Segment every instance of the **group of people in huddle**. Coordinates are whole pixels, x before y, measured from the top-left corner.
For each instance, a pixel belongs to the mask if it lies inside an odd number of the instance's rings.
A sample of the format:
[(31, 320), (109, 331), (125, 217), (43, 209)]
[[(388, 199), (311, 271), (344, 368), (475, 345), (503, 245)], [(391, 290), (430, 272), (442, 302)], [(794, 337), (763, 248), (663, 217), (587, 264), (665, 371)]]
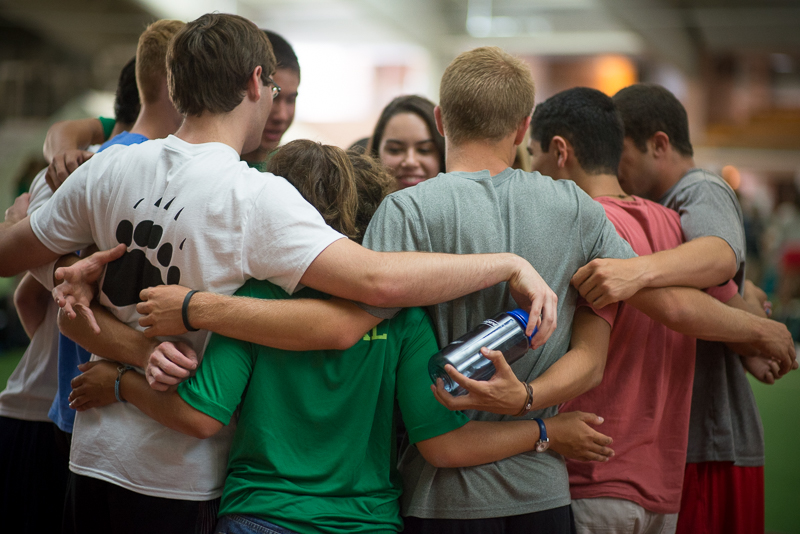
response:
[[(763, 433), (746, 372), (769, 384), (797, 367), (794, 343), (785, 326), (767, 318), (764, 293), (745, 279), (743, 216), (733, 190), (715, 174), (695, 167), (685, 109), (660, 85), (635, 84), (610, 97), (589, 87), (565, 90), (534, 107), (534, 84), (527, 64), (493, 46), (463, 52), (445, 69), (437, 106), (421, 96), (400, 96), (386, 107), (365, 150), (347, 150), (302, 139), (278, 147), (293, 118), (301, 70), (287, 41), (239, 16), (214, 13), (190, 22), (156, 21), (140, 37), (136, 57), (121, 74), (114, 122), (89, 119), (56, 124), (48, 134), (44, 153), (51, 162), (0, 223), (0, 276), (24, 274), (14, 299), (32, 342), (0, 398), (0, 454), (4, 516), (15, 532), (114, 533), (588, 533), (752, 533), (764, 530)], [(497, 369), (490, 381), (475, 381), (447, 368), (468, 394), (455, 397), (428, 377), (429, 358), (493, 314), (518, 307), (529, 311), (530, 350), (510, 366), (500, 351), (481, 350)], [(519, 146), (526, 142), (534, 173), (513, 167)]]

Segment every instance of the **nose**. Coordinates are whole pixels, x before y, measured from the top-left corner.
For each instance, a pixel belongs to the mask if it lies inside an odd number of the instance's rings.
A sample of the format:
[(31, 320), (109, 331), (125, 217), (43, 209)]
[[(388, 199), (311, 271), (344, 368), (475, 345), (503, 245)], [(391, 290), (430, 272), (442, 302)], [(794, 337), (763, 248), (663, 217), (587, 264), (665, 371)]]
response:
[(410, 147), (405, 153), (402, 163), (405, 166), (413, 166), (417, 165), (416, 155), (414, 147)]
[(269, 119), (274, 122), (283, 122), (288, 120), (288, 107), (280, 95), (274, 100), (270, 114)]

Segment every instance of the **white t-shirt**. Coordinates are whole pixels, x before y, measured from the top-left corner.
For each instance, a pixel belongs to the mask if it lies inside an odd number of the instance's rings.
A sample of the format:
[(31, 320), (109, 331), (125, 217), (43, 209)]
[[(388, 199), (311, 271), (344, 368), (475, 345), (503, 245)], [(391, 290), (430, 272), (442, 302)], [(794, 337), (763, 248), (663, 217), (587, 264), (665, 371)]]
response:
[[(59, 308), (51, 299), (47, 305), (47, 311), (43, 322), (37, 329), (19, 363), (10, 377), (5, 390), (0, 393), (0, 415), (23, 420), (49, 422), (48, 413), (57, 391), (58, 339), (57, 314)], [(52, 192), (45, 181), (45, 168), (34, 179), (30, 188), (31, 197), (28, 214), (32, 213), (42, 205), (52, 196)]]
[[(309, 264), (329, 245), (343, 236), (326, 225), (320, 215), (285, 179), (248, 168), (233, 148), (221, 143), (190, 144), (171, 136), (130, 146), (112, 146), (82, 165), (31, 219), (33, 232), (49, 250), (65, 254), (95, 242), (102, 251), (122, 243), (129, 245), (124, 257), (110, 264), (101, 283), (100, 301), (127, 325), (140, 329), (135, 308), (141, 288), (168, 283), (230, 295), (249, 278), (266, 279), (292, 293)], [(116, 404), (79, 413), (75, 423), (70, 468), (75, 473), (104, 480), (146, 495), (187, 500), (207, 500), (221, 495), (232, 428), (227, 427), (211, 439), (199, 440), (165, 428), (128, 403)], [(201, 354), (208, 332), (202, 331), (178, 336)]]

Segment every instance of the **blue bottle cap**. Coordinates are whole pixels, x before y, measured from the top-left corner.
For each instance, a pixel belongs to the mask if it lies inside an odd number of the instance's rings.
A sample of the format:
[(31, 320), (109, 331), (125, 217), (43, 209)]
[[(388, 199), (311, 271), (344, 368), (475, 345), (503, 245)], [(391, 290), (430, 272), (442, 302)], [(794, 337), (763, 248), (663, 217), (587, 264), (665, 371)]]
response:
[[(520, 308), (511, 311), (505, 312), (511, 315), (522, 327), (524, 331), (527, 327), (529, 319), (529, 314), (524, 310)], [(527, 336), (530, 344), (531, 339), (538, 332), (538, 327), (534, 327), (533, 333), (529, 336)]]

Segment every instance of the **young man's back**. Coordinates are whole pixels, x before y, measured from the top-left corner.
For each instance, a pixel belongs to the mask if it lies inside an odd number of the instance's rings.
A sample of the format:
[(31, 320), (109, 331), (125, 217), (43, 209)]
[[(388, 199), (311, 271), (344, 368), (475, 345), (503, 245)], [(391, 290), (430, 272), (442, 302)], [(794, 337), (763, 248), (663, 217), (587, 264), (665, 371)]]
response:
[[(635, 502), (647, 511), (660, 515), (674, 526), (680, 506), (683, 467), (687, 441), (695, 355), (695, 339), (680, 334), (653, 320), (626, 303), (620, 303), (618, 310), (598, 310), (613, 326), (603, 381), (598, 387), (563, 405), (561, 409), (570, 410), (591, 406), (605, 414), (604, 429), (619, 437), (614, 461), (608, 464), (591, 465), (567, 460), (576, 521), (584, 528), (601, 528), (606, 520), (593, 513), (591, 506), (610, 506), (607, 502), (592, 500), (605, 497)], [(618, 232), (640, 256), (674, 248), (684, 242), (678, 213), (636, 196), (630, 201), (603, 196), (595, 199), (603, 206)], [(715, 292), (725, 302), (735, 293), (735, 286), (729, 284)], [(576, 510), (580, 506), (590, 506), (585, 512)]]
[[(31, 219), (32, 229), (46, 246), (65, 253), (95, 242), (102, 251), (124, 243), (130, 247), (123, 257), (110, 264), (101, 286), (100, 301), (129, 326), (138, 327), (136, 309), (141, 289), (163, 283), (180, 283), (222, 293), (232, 293), (248, 278), (272, 279), (291, 292), (308, 265), (330, 243), (342, 236), (328, 227), (316, 211), (285, 180), (247, 168), (233, 148), (220, 143), (190, 144), (173, 137), (124, 148), (111, 147), (82, 166), (55, 194), (53, 202), (39, 210)], [(163, 427), (130, 405), (119, 403), (104, 409), (88, 411), (77, 416), (71, 463), (73, 472), (114, 483), (136, 492), (158, 497), (188, 500), (206, 500), (218, 497), (224, 476), (229, 430), (207, 441), (193, 439)], [(181, 337), (199, 353), (203, 350), (207, 332), (195, 332)]]
[[(518, 360), (512, 367), (519, 380), (529, 381), (543, 373), (568, 350), (577, 294), (569, 280), (578, 268), (596, 257), (628, 258), (634, 255), (629, 246), (618, 236), (599, 205), (571, 182), (557, 182), (547, 177), (509, 168), (492, 177), (488, 171), (446, 173), (417, 186), (389, 195), (375, 214), (365, 236), (364, 245), (377, 250), (413, 250), (459, 253), (514, 252), (529, 260), (559, 297), (558, 328), (546, 345)], [(438, 469), (426, 463), (414, 447), (409, 447), (400, 461), (404, 479), (403, 514), (423, 518), (475, 519), (527, 514), (569, 505), (570, 500), (567, 478), (562, 458), (556, 453), (527, 453), (498, 462), (466, 469)], [(515, 307), (507, 291), (501, 285), (430, 308), (439, 343), (442, 347), (495, 313)], [(475, 420), (502, 420), (510, 417), (475, 411), (467, 413)], [(556, 413), (555, 406), (531, 413), (529, 417), (549, 417)]]

